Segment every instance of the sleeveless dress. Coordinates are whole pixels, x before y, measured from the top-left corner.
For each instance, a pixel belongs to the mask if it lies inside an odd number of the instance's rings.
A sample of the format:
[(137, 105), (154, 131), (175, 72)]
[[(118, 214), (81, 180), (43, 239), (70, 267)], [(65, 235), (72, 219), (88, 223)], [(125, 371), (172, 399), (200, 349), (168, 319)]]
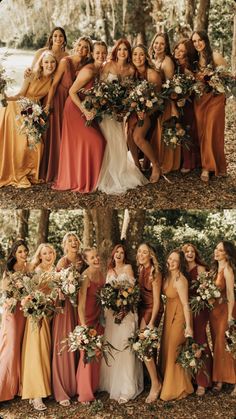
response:
[(191, 382), (191, 378), (182, 367), (178, 364), (176, 362), (178, 346), (185, 342), (184, 331), (185, 319), (182, 304), (178, 295), (177, 291), (173, 286), (171, 281), (163, 291), (167, 298), (161, 344), (160, 363), (163, 380), (162, 388), (160, 398), (165, 401), (181, 399), (186, 397), (194, 391)]
[[(94, 394), (97, 390), (99, 386), (99, 381), (100, 369), (101, 361), (93, 361), (87, 364), (84, 364), (83, 359), (83, 351), (80, 351), (80, 356), (79, 363), (76, 375), (77, 388), (77, 392), (79, 396), (79, 402), (84, 402), (91, 401), (95, 400)], [(97, 294), (102, 286), (104, 285), (104, 279), (102, 274), (98, 283), (90, 282), (87, 289), (86, 305), (85, 310), (86, 326), (93, 326), (97, 330), (98, 334), (103, 334), (104, 330), (99, 321), (100, 319), (100, 312), (101, 310), (97, 300)]]
[(213, 309), (210, 313), (210, 325), (212, 337), (213, 345), (213, 382), (221, 382), (233, 384), (236, 384), (236, 361), (229, 352), (225, 351), (225, 332), (228, 327), (227, 319), (228, 321), (228, 310), (226, 298), (226, 282), (224, 277), (224, 273), (222, 270), (220, 273), (219, 271), (215, 280), (215, 284), (221, 289), (221, 297), (217, 299)]
[[(144, 267), (140, 270), (139, 277), (139, 283), (140, 289), (141, 301), (139, 305), (139, 325), (141, 321), (144, 318), (146, 325), (150, 322), (152, 314), (153, 304), (153, 293), (152, 284), (150, 278), (151, 266), (146, 268)], [(155, 321), (155, 326), (158, 327), (160, 323), (164, 309), (163, 308), (163, 304), (161, 300), (159, 311), (157, 317)]]
[(44, 149), (41, 163), (40, 168), (40, 177), (47, 182), (51, 182), (56, 180), (58, 170), (58, 166), (60, 149), (63, 115), (64, 106), (69, 93), (69, 90), (73, 83), (76, 77), (76, 70), (73, 65), (71, 58), (70, 56), (63, 58), (66, 62), (66, 68), (64, 73), (56, 90), (53, 100), (52, 106), (53, 110), (49, 117), (49, 126), (44, 143)]
[[(98, 179), (102, 163), (106, 142), (96, 123), (91, 126), (85, 126), (86, 120), (82, 112), (73, 102), (69, 96), (65, 104), (63, 118), (63, 123), (61, 141), (59, 162), (58, 175), (57, 180), (53, 188), (57, 190), (71, 190), (77, 192), (86, 193), (94, 191), (97, 187)], [(92, 87), (94, 81), (91, 81), (83, 88), (88, 89)]]
[[(128, 153), (127, 143), (126, 141), (123, 123), (110, 118), (109, 116), (105, 116), (99, 126), (107, 142), (98, 183), (98, 190), (99, 190), (108, 194), (115, 194), (124, 193), (128, 190), (148, 183), (148, 181), (142, 174), (136, 166), (132, 158)], [(111, 82), (119, 78), (115, 75), (108, 73), (107, 82)]]
[[(128, 348), (124, 350), (130, 336), (135, 332), (138, 327), (138, 318), (137, 313), (129, 312), (124, 318), (120, 324), (116, 324), (114, 321), (113, 311), (109, 309), (106, 313), (105, 338), (116, 348), (122, 352), (115, 352), (114, 359), (110, 357), (108, 361), (109, 367), (102, 358), (99, 389), (99, 391), (107, 391), (110, 395), (110, 399), (119, 400), (120, 398), (128, 400), (136, 398), (143, 390), (143, 371), (142, 364), (131, 350)], [(126, 281), (132, 285), (134, 284), (134, 280), (124, 273), (117, 276), (114, 274), (107, 275), (106, 283), (110, 283), (114, 281)]]
[[(21, 119), (16, 122), (16, 116), (20, 114), (20, 107), (16, 101), (11, 101), (6, 108), (0, 109), (0, 136), (1, 140), (0, 145), (0, 187), (11, 185), (22, 188), (26, 188), (31, 186), (31, 183), (39, 183), (39, 170), (43, 147), (42, 143), (36, 145), (36, 147), (32, 149), (28, 147), (26, 136), (19, 133), (19, 128), (21, 124)], [(52, 79), (47, 77), (33, 80), (31, 81), (25, 96), (37, 102), (47, 95), (51, 85)]]
[[(212, 356), (211, 351), (209, 347), (207, 335), (206, 331), (207, 325), (209, 321), (209, 316), (210, 312), (206, 307), (203, 311), (202, 309), (199, 314), (193, 315), (193, 336), (196, 343), (200, 345), (206, 344), (205, 353), (207, 355), (204, 360), (206, 366), (198, 372), (196, 376), (196, 382), (198, 386), (205, 387), (211, 387), (212, 383)], [(189, 271), (189, 298), (197, 296), (197, 288), (192, 288), (193, 283), (197, 280), (198, 272), (198, 266), (196, 265), (193, 269)]]

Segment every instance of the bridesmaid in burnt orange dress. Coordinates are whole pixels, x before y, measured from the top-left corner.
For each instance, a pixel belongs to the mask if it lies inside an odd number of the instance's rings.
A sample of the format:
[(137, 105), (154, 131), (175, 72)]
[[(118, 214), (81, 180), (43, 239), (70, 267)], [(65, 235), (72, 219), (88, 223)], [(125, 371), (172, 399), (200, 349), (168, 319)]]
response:
[[(156, 327), (159, 325), (163, 311), (163, 307), (160, 300), (162, 277), (159, 270), (158, 263), (154, 250), (149, 244), (144, 243), (139, 246), (137, 253), (137, 261), (139, 268), (139, 281), (141, 297), (141, 303), (139, 309), (139, 325), (140, 329), (144, 328), (147, 326), (151, 328)], [(161, 384), (158, 378), (156, 363), (154, 357), (149, 361), (144, 361), (151, 380), (151, 388), (148, 396), (145, 402), (150, 403), (155, 402), (159, 395), (161, 390)]]
[(187, 274), (185, 257), (183, 252), (179, 250), (174, 250), (169, 255), (167, 261), (167, 272), (163, 287), (163, 291), (166, 296), (166, 305), (161, 343), (160, 360), (161, 370), (163, 378), (162, 390), (160, 396), (161, 399), (167, 401), (185, 398), (194, 391), (191, 383), (191, 379), (186, 372), (176, 361), (179, 346), (185, 342), (185, 338), (193, 335), (191, 324), (191, 319), (190, 310), (188, 302), (188, 282), (186, 278)]
[[(206, 330), (209, 319), (209, 310), (205, 308), (197, 314), (193, 315), (193, 336), (196, 343), (200, 345), (206, 345), (205, 350), (205, 354), (207, 355), (205, 359), (205, 365), (204, 369), (200, 370), (196, 376), (196, 382), (197, 386), (196, 394), (199, 396), (204, 396), (206, 387), (211, 387), (212, 383), (211, 379), (212, 375), (212, 357), (208, 342), (207, 334)], [(189, 298), (197, 296), (196, 292), (197, 288), (193, 288), (194, 282), (196, 285), (197, 278), (199, 274), (206, 271), (206, 265), (201, 259), (198, 250), (192, 243), (188, 243), (183, 245), (182, 249), (184, 253), (187, 264), (188, 273), (189, 293)]]
[[(226, 175), (226, 161), (224, 149), (225, 106), (225, 95), (223, 94), (214, 95), (211, 93), (204, 93), (200, 98), (195, 100), (194, 104), (197, 128), (200, 145), (201, 160), (202, 166), (201, 180), (205, 182), (209, 182), (209, 172), (213, 172), (217, 176)], [(203, 31), (195, 31), (192, 36), (192, 42), (199, 55), (198, 64), (198, 69), (197, 78), (201, 80), (207, 72), (207, 65), (214, 69), (219, 66), (226, 66), (227, 64), (223, 57), (218, 53), (212, 51), (207, 33)]]
[(236, 361), (230, 353), (225, 350), (225, 332), (236, 314), (235, 309), (234, 284), (236, 268), (236, 248), (234, 244), (228, 241), (221, 241), (216, 247), (214, 252), (215, 268), (216, 275), (215, 284), (221, 289), (221, 297), (216, 302), (213, 309), (210, 313), (210, 322), (213, 344), (213, 380), (215, 383), (213, 390), (217, 392), (221, 390), (223, 383), (229, 383), (234, 385), (234, 388), (231, 394), (236, 397)]
[[(11, 313), (5, 308), (3, 312), (0, 334), (0, 402), (13, 399), (17, 395), (19, 394), (20, 386), (21, 364), (21, 349), (26, 320), (22, 313), (20, 310), (20, 303), (18, 302), (14, 313)], [(8, 256), (2, 285), (3, 291), (7, 289), (8, 284), (7, 279), (7, 275), (16, 272), (28, 273), (30, 269), (30, 264), (27, 263), (28, 249), (26, 244), (23, 240), (19, 240), (14, 243)]]
[[(103, 334), (104, 330), (99, 321), (101, 312), (101, 310), (97, 300), (97, 295), (100, 289), (105, 283), (105, 279), (100, 269), (100, 262), (97, 249), (93, 248), (84, 249), (84, 259), (88, 266), (88, 267), (83, 273), (84, 280), (81, 288), (79, 292), (79, 305), (78, 309), (79, 319), (79, 324), (89, 326), (93, 326), (99, 334)], [(81, 351), (79, 363), (76, 376), (78, 397), (78, 401), (87, 404), (95, 399), (94, 394), (98, 388), (99, 385), (100, 361), (93, 361), (90, 363), (84, 364), (83, 359), (83, 351)]]

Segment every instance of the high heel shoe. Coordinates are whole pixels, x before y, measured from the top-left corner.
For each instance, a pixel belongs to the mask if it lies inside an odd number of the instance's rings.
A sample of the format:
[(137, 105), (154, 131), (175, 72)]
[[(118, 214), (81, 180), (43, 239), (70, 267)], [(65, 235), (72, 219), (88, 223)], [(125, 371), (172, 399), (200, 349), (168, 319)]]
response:
[(221, 382), (217, 382), (213, 387), (212, 390), (213, 392), (218, 393), (222, 390), (222, 383)]
[(145, 403), (149, 403), (147, 404), (155, 402), (158, 398), (161, 392), (162, 387), (161, 384), (157, 392), (149, 393), (149, 394), (145, 400)]
[(196, 391), (196, 395), (200, 397), (203, 397), (205, 394), (205, 388), (201, 386), (198, 386), (197, 390)]
[(206, 183), (209, 182), (209, 172), (206, 170), (202, 170), (201, 176), (200, 177), (202, 181)]
[(42, 398), (36, 398), (34, 399), (29, 399), (29, 404), (31, 404), (35, 410), (39, 411), (43, 411), (47, 409), (46, 405), (43, 403)]
[(70, 400), (66, 399), (61, 401), (60, 400), (59, 404), (64, 407), (66, 407), (70, 406), (71, 402), (70, 404)]

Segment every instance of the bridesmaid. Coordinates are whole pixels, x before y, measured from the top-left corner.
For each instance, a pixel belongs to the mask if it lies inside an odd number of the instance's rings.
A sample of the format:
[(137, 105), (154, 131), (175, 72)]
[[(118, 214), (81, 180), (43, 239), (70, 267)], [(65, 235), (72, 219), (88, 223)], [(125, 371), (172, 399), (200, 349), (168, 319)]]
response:
[[(179, 145), (175, 149), (165, 146), (162, 140), (162, 124), (172, 117), (178, 117), (178, 112), (173, 101), (166, 101), (164, 113), (158, 118), (156, 128), (153, 134), (151, 141), (152, 146), (161, 169), (161, 172), (165, 174), (180, 168), (181, 150)], [(167, 33), (157, 33), (151, 42), (149, 50), (149, 54), (153, 60), (157, 70), (160, 71), (163, 83), (172, 78), (174, 74), (174, 63), (171, 56), (169, 39)]]
[[(156, 120), (158, 116), (158, 112), (153, 112), (151, 115), (149, 114), (144, 115), (143, 124), (140, 128), (137, 123), (137, 118), (134, 122), (133, 133), (132, 137), (129, 142), (129, 147), (132, 153), (135, 163), (141, 169), (138, 157), (137, 146), (144, 154), (144, 155), (152, 164), (152, 172), (150, 180), (151, 183), (154, 183), (158, 181), (160, 176), (160, 169), (152, 148), (152, 147), (146, 137), (152, 127), (152, 125), (156, 124)], [(140, 80), (146, 80), (151, 83), (155, 85), (157, 92), (161, 90), (161, 80), (160, 73), (155, 70), (154, 66), (151, 61), (145, 46), (141, 44), (139, 44), (133, 48), (132, 53), (132, 62), (136, 70), (136, 78)], [(137, 147), (132, 146), (134, 142)], [(130, 122), (132, 123), (132, 117)]]
[(52, 52), (47, 50), (41, 56), (37, 65), (37, 69), (32, 76), (25, 79), (20, 91), (17, 95), (6, 98), (10, 102), (6, 108), (0, 109), (0, 130), (1, 134), (0, 153), (1, 157), (0, 164), (0, 187), (11, 185), (18, 187), (25, 188), (30, 187), (32, 183), (39, 183), (39, 168), (42, 152), (42, 144), (37, 144), (33, 149), (28, 147), (28, 140), (26, 135), (19, 133), (19, 129), (22, 119), (16, 122), (16, 116), (20, 114), (20, 107), (16, 101), (23, 96), (38, 102), (47, 95), (51, 85), (53, 73), (55, 72), (57, 64), (56, 60)]
[[(6, 308), (3, 310), (0, 332), (0, 402), (13, 399), (20, 392), (21, 358), (21, 348), (25, 325), (25, 319), (20, 308), (20, 302), (18, 302), (14, 313), (8, 312)], [(23, 240), (17, 240), (12, 246), (6, 262), (6, 267), (2, 282), (2, 291), (7, 290), (8, 285), (7, 276), (15, 272), (19, 272), (26, 273), (30, 271), (30, 266), (27, 261), (28, 249), (26, 242)]]
[[(60, 298), (64, 300), (63, 307), (63, 313), (59, 313), (54, 316), (52, 327), (52, 345), (53, 349), (52, 360), (52, 376), (54, 397), (59, 404), (65, 407), (70, 406), (70, 398), (76, 396), (76, 356), (75, 352), (68, 352), (64, 351), (60, 356), (58, 355), (60, 342), (73, 331), (77, 324), (77, 318), (75, 310), (68, 298), (63, 296), (63, 293)], [(71, 266), (76, 267), (80, 272), (83, 264), (82, 257), (79, 251), (80, 247), (80, 242), (78, 236), (73, 232), (67, 232), (63, 238), (62, 246), (64, 250), (64, 256), (58, 261), (56, 269), (59, 271), (63, 269), (66, 269)]]
[(107, 47), (105, 43), (101, 41), (95, 41), (92, 54), (94, 62), (85, 66), (79, 73), (69, 92), (70, 94), (65, 104), (59, 162), (58, 177), (57, 181), (53, 188), (59, 190), (65, 190), (69, 189), (78, 192), (85, 193), (94, 191), (96, 188), (101, 167), (105, 146), (105, 140), (96, 123), (91, 126), (86, 126), (85, 122), (93, 117), (93, 113), (85, 109), (82, 100), (82, 95), (78, 96), (78, 91), (83, 88), (87, 89), (91, 88), (106, 58), (107, 52)]
[[(207, 333), (206, 328), (209, 321), (209, 313), (210, 313), (208, 309), (204, 309), (198, 314), (193, 315), (193, 336), (196, 343), (200, 345), (206, 345), (205, 352), (206, 356), (205, 361), (205, 365), (204, 369), (200, 370), (196, 376), (196, 381), (197, 387), (196, 394), (199, 396), (204, 396), (206, 387), (211, 387), (212, 383), (211, 379), (212, 375), (212, 357), (208, 342)], [(194, 283), (196, 283), (198, 275), (206, 271), (206, 265), (201, 259), (199, 253), (197, 249), (192, 243), (187, 243), (182, 246), (182, 250), (184, 253), (187, 264), (188, 275), (189, 291), (189, 297), (196, 297), (196, 288), (193, 288)]]
[(225, 350), (225, 333), (230, 323), (234, 319), (236, 320), (234, 288), (235, 275), (236, 271), (236, 247), (232, 242), (226, 241), (221, 241), (216, 247), (214, 251), (214, 268), (216, 276), (215, 283), (221, 290), (221, 297), (216, 302), (213, 309), (210, 313), (210, 323), (213, 345), (213, 376), (212, 378), (215, 383), (213, 390), (217, 392), (221, 391), (223, 382), (224, 383), (234, 384), (234, 388), (232, 392), (232, 396), (236, 396), (236, 361), (230, 353)]
[[(183, 108), (183, 114), (181, 118), (184, 125), (190, 127), (189, 133), (192, 141), (190, 145), (190, 150), (183, 146), (181, 151), (182, 157), (182, 164), (181, 173), (185, 174), (196, 168), (200, 166), (200, 154), (196, 122), (193, 103), (193, 96), (191, 96)], [(176, 72), (185, 74), (193, 76), (197, 59), (197, 53), (193, 45), (191, 40), (187, 39), (183, 39), (176, 44), (173, 53), (174, 58), (176, 65)]]
[[(105, 282), (103, 275), (100, 269), (100, 261), (97, 250), (96, 248), (89, 248), (84, 250), (84, 259), (88, 266), (88, 267), (83, 273), (84, 280), (81, 288), (79, 292), (79, 305), (78, 307), (79, 323), (84, 326), (92, 326), (97, 330), (98, 334), (102, 334), (104, 330), (103, 329), (99, 322), (100, 314), (100, 307), (97, 301), (97, 294)], [(100, 361), (94, 361), (84, 365), (83, 358), (83, 351), (81, 351), (76, 377), (77, 385), (78, 401), (87, 404), (91, 401), (95, 400), (94, 394), (98, 388), (99, 384)]]
[[(211, 93), (205, 93), (198, 99), (194, 100), (194, 105), (200, 148), (202, 167), (201, 180), (205, 182), (209, 182), (209, 173), (214, 172), (216, 176), (222, 176), (226, 175), (226, 161), (224, 149), (225, 106), (225, 94), (214, 95)], [(224, 58), (218, 53), (212, 51), (207, 33), (203, 31), (195, 31), (192, 35), (192, 42), (198, 54), (198, 66), (197, 79), (202, 79), (207, 71), (207, 65), (214, 69), (220, 66), (226, 66), (227, 64)]]
[[(41, 399), (51, 395), (51, 345), (50, 318), (43, 317), (41, 321), (40, 325), (36, 325), (32, 319), (28, 316), (26, 323), (22, 351), (22, 375), (21, 379), (22, 383), (22, 399), (29, 399), (35, 410), (40, 411), (46, 410), (46, 406)], [(55, 269), (54, 264), (56, 257), (56, 252), (52, 245), (45, 243), (41, 243), (38, 248), (32, 260), (32, 265), (36, 273), (52, 272)], [(50, 292), (45, 279), (39, 286), (39, 290), (43, 290), (46, 294)]]
[(185, 338), (189, 336), (194, 336), (191, 325), (190, 310), (188, 302), (188, 286), (185, 257), (183, 252), (177, 249), (170, 253), (167, 260), (167, 272), (164, 283), (163, 291), (167, 298), (161, 343), (160, 363), (163, 380), (162, 389), (160, 398), (165, 401), (182, 399), (186, 397), (194, 391), (192, 386), (190, 377), (187, 375), (185, 370), (176, 362), (178, 347), (185, 342)]
[[(155, 253), (152, 247), (148, 243), (143, 243), (138, 247), (137, 256), (137, 260), (139, 271), (139, 281), (141, 297), (141, 302), (139, 310), (139, 325), (140, 329), (144, 329), (147, 325), (149, 328), (158, 327), (160, 322), (163, 310), (160, 298), (161, 290), (162, 278)], [(148, 396), (145, 401), (147, 403), (155, 402), (159, 395), (161, 390), (161, 384), (158, 378), (156, 363), (154, 357), (149, 361), (145, 361), (145, 365), (148, 371), (151, 381), (151, 388)]]
[(57, 176), (60, 147), (62, 126), (64, 105), (69, 93), (69, 90), (75, 79), (78, 71), (86, 62), (91, 57), (92, 43), (91, 38), (83, 36), (74, 42), (73, 55), (68, 56), (61, 59), (53, 80), (53, 82), (49, 92), (45, 109), (48, 111), (51, 107), (53, 112), (50, 112), (50, 121), (49, 128), (47, 132), (40, 170), (40, 176), (48, 182), (55, 181)]

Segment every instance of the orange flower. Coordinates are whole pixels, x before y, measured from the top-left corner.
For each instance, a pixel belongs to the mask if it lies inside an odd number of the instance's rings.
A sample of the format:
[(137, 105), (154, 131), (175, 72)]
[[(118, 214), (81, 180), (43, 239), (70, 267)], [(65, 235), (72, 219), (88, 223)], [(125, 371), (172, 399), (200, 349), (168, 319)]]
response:
[(97, 335), (97, 331), (94, 329), (90, 329), (89, 332), (89, 336), (94, 337)]

